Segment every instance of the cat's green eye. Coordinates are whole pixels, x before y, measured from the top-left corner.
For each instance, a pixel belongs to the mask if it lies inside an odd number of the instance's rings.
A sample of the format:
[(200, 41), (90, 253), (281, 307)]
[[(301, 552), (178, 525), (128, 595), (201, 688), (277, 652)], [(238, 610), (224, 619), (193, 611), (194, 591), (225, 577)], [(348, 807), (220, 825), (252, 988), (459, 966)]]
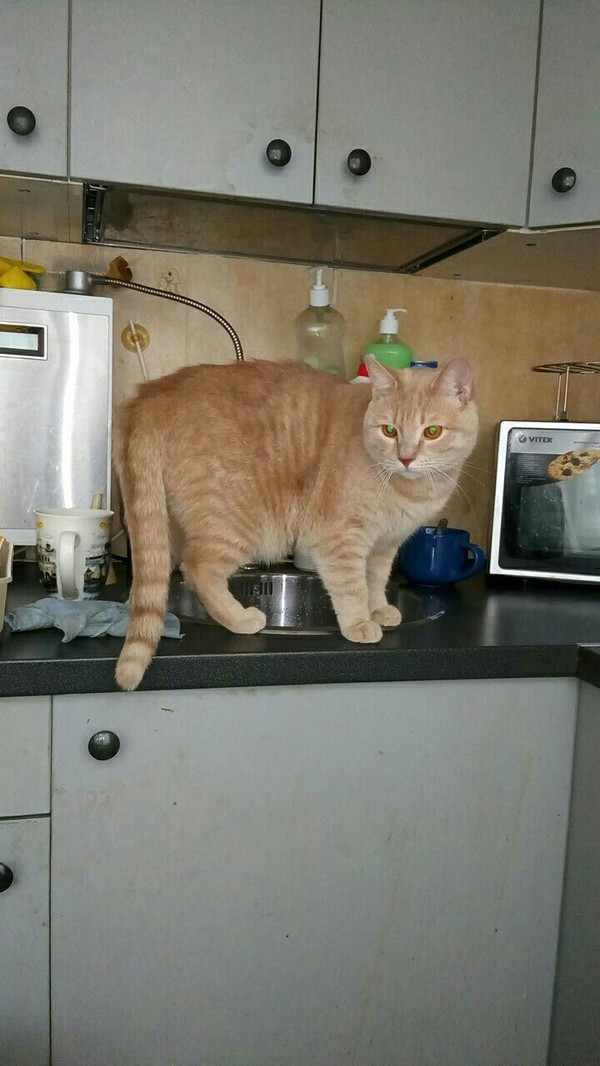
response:
[(382, 425), (381, 429), (384, 435), (389, 438), (393, 438), (397, 437), (397, 430), (395, 426), (390, 424), (388, 425)]
[(430, 425), (424, 429), (423, 433), (424, 437), (431, 440), (439, 438), (442, 432), (442, 426), (436, 425)]

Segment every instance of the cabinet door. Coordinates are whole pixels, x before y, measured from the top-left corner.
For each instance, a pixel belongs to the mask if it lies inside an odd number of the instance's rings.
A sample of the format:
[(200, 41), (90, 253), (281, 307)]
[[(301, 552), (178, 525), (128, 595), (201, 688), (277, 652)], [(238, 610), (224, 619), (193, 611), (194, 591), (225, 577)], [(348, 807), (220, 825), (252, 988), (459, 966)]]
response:
[[(600, 6), (597, 0), (544, 0), (533, 170), (529, 224), (533, 226), (600, 221)], [(556, 173), (564, 168), (575, 171), (576, 180), (573, 186), (567, 176)], [(553, 180), (563, 190), (553, 188)]]
[[(309, 202), (312, 198), (320, 0), (187, 0), (173, 5), (157, 0), (73, 0), (72, 34), (71, 166), (74, 177), (230, 195)], [(286, 166), (271, 165), (264, 153), (272, 140), (284, 140), (293, 152)]]
[[(0, 171), (57, 176), (67, 176), (68, 14), (68, 0), (54, 0), (42, 3), (37, 0), (0, 0)], [(22, 130), (30, 129), (33, 115), (35, 122), (31, 132), (17, 133), (9, 126), (9, 114), (15, 106), (32, 113), (11, 117), (10, 122)]]
[(600, 779), (598, 771), (600, 760), (600, 688), (581, 682), (580, 689), (569, 828), (568, 855), (565, 874), (560, 943), (553, 1010), (553, 1027), (548, 1066), (594, 1066), (599, 1061), (600, 1039), (600, 1015), (598, 1009), (598, 995), (600, 968), (600, 903), (598, 887), (600, 883)]
[(13, 880), (9, 887), (0, 888), (0, 1061), (3, 1066), (48, 1066), (49, 1056), (49, 818), (0, 820), (0, 886), (6, 886), (12, 872)]
[[(545, 1064), (554, 970), (574, 728), (575, 682), (537, 680), (382, 684), (61, 697), (54, 701), (52, 908), (53, 1062), (60, 1066), (126, 1064), (130, 1066), (314, 1066), (351, 1061), (357, 1066), (414, 1066), (418, 1063), (470, 1066), (501, 1063)], [(88, 740), (106, 729), (120, 736), (120, 751), (106, 762), (89, 756)]]
[(50, 812), (50, 697), (27, 697), (5, 698), (0, 700), (0, 817), (40, 814)]
[[(450, 3), (438, 0), (323, 0), (323, 10), (316, 174), (316, 200), (320, 204), (441, 218), (519, 224), (525, 221), (529, 174), (540, 0), (454, 0)], [(364, 149), (373, 161), (369, 172), (357, 177), (348, 169), (347, 158), (352, 149)]]

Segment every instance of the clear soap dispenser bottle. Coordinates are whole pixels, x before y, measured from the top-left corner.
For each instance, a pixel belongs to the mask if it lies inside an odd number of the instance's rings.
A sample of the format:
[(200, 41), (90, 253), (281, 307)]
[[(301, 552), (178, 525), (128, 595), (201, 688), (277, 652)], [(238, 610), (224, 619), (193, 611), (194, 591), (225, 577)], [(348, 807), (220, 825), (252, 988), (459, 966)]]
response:
[(316, 268), (316, 280), (310, 289), (309, 306), (299, 314), (294, 323), (297, 339), (298, 359), (316, 368), (341, 377), (346, 378), (343, 339), (346, 323), (342, 315), (331, 306), (328, 286), (323, 283), (323, 268)]

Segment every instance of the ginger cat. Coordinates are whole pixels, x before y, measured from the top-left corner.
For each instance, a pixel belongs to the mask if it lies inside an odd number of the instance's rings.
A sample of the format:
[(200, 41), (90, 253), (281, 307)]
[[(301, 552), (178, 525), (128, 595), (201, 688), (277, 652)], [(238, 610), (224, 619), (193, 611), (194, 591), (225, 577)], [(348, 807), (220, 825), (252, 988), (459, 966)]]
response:
[(469, 364), (454, 358), (440, 372), (421, 369), (391, 371), (368, 356), (371, 383), (351, 384), (301, 364), (260, 361), (189, 367), (141, 386), (137, 397), (125, 403), (116, 416), (114, 453), (132, 551), (133, 571), (129, 631), (115, 671), (118, 684), (127, 691), (137, 688), (155, 652), (162, 631), (175, 545), (181, 543), (181, 573), (214, 619), (235, 633), (256, 633), (265, 626), (265, 615), (255, 607), (243, 608), (229, 592), (228, 577), (244, 563), (279, 561), (297, 548), (309, 553), (330, 596), (342, 634), (350, 641), (372, 643), (382, 639), (382, 626), (398, 626), (401, 613), (386, 601), (386, 587), (397, 548), (419, 525), (431, 523), (440, 514), (456, 484), (460, 469), (476, 443), (478, 423)]

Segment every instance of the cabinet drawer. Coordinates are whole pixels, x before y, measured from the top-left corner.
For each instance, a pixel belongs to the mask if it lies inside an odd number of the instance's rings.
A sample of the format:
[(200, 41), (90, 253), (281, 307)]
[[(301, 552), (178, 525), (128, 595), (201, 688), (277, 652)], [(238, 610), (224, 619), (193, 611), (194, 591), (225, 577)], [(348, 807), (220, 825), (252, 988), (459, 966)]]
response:
[(44, 813), (50, 810), (50, 697), (37, 697), (0, 698), (0, 817)]

